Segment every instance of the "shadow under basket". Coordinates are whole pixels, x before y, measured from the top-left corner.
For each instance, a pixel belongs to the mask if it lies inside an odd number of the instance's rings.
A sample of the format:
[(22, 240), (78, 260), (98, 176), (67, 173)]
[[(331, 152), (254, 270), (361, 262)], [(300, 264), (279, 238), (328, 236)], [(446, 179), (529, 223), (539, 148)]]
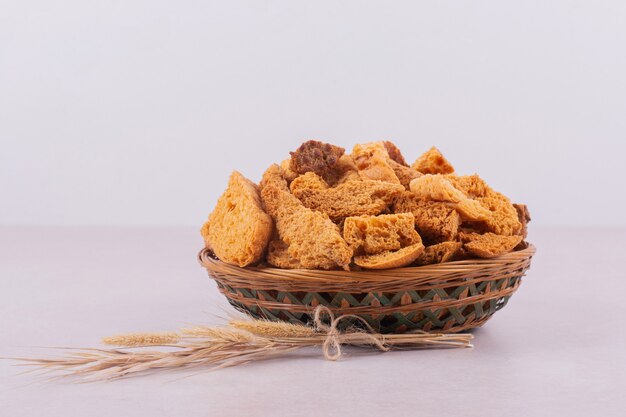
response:
[[(433, 332), (458, 332), (481, 326), (497, 311), (504, 307), (513, 293), (517, 290), (535, 252), (533, 244), (527, 247), (492, 259), (471, 259), (424, 266), (375, 271), (354, 271), (292, 270), (275, 268), (264, 265), (242, 268), (219, 261), (209, 249), (203, 249), (199, 254), (199, 261), (217, 283), (219, 289), (235, 308), (256, 318), (300, 324), (309, 324), (316, 305), (323, 305), (331, 309), (335, 315), (352, 314), (362, 317), (375, 329), (383, 333), (400, 333), (413, 330)], [(344, 320), (343, 327), (350, 326), (350, 320)]]

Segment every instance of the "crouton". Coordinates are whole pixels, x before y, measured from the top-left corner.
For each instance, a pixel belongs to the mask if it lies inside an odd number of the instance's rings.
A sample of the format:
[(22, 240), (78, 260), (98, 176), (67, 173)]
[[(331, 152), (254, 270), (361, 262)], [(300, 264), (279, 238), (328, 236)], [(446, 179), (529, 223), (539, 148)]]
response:
[(518, 220), (520, 221), (521, 227), (519, 233), (525, 240), (527, 236), (527, 225), (531, 220), (530, 213), (527, 206), (523, 204), (512, 204), (516, 210), (518, 214)]
[(310, 140), (303, 143), (295, 152), (291, 152), (291, 170), (299, 174), (303, 174), (307, 172), (313, 172), (319, 175), (322, 175), (334, 166), (345, 152), (344, 148), (314, 140)]
[(451, 207), (445, 203), (425, 200), (417, 197), (412, 192), (405, 192), (394, 199), (393, 208), (393, 213), (412, 213), (414, 216), (416, 229), (422, 238), (431, 243), (437, 243), (456, 239), (460, 223), (460, 216), (453, 207)]
[(267, 257), (267, 262), (272, 265), (278, 268), (289, 269), (302, 269), (303, 267), (299, 260), (290, 255), (288, 249), (288, 245), (282, 241), (278, 240), (274, 240), (269, 243)]
[(391, 159), (383, 143), (381, 142), (370, 142), (372, 143), (359, 144), (354, 147), (351, 155), (355, 163), (360, 175), (363, 179), (376, 180), (390, 182), (399, 184), (400, 182), (389, 162)]
[(404, 191), (402, 185), (379, 181), (367, 180), (345, 182), (333, 188), (329, 187), (325, 181), (314, 173), (307, 173), (295, 179), (290, 186), (293, 195), (299, 199), (305, 207), (327, 214), (333, 220), (338, 222), (346, 217), (364, 215), (376, 215), (385, 211), (395, 196)]
[(410, 186), (410, 190), (419, 198), (432, 201), (449, 202), (459, 213), (464, 220), (471, 221), (483, 221), (488, 219), (491, 215), (490, 211), (479, 202), (470, 198), (462, 191), (454, 187), (450, 181), (445, 177), (441, 175), (426, 174), (411, 181)]
[(414, 216), (410, 213), (402, 213), (398, 214), (393, 214), (374, 216), (367, 216), (349, 217), (344, 220), (343, 233), (344, 238), (353, 250), (355, 254), (373, 254), (401, 249), (403, 247), (412, 245), (417, 243), (421, 243), (421, 239), (414, 226)]
[(424, 174), (450, 174), (454, 172), (454, 168), (452, 166), (434, 145), (433, 147), (423, 154), (413, 163), (412, 168)]
[(429, 246), (426, 246), (424, 250), (415, 262), (418, 265), (424, 265), (442, 263), (447, 262), (454, 258), (461, 248), (463, 243), (459, 242), (453, 241), (448, 241)]
[(515, 248), (522, 241), (522, 236), (502, 236), (490, 232), (482, 234), (461, 232), (459, 236), (464, 248), (473, 255), (483, 258), (493, 258), (509, 252)]
[(219, 259), (225, 262), (243, 267), (259, 261), (264, 253), (273, 231), (273, 222), (271, 218), (263, 209), (257, 186), (235, 170), (231, 175), (227, 189), (218, 200), (216, 206), (202, 230), (203, 235), (207, 244)]
[(391, 160), (392, 160), (401, 165), (408, 167), (408, 165), (399, 148), (393, 143), (389, 141), (383, 141), (383, 144)]
[(390, 269), (403, 267), (409, 265), (415, 261), (423, 251), (424, 247), (422, 243), (418, 243), (395, 251), (388, 251), (377, 254), (371, 255), (356, 256), (354, 259), (355, 264), (365, 269)]
[(275, 221), (279, 237), (288, 247), (289, 256), (299, 261), (304, 268), (313, 269), (332, 269), (340, 267), (348, 270), (352, 255), (352, 251), (341, 235), (338, 227), (330, 219), (327, 215), (312, 210), (303, 206), (299, 199), (290, 193), (285, 180), (281, 175), (281, 168), (277, 165), (272, 165), (265, 173), (261, 182), (261, 195), (267, 211)]

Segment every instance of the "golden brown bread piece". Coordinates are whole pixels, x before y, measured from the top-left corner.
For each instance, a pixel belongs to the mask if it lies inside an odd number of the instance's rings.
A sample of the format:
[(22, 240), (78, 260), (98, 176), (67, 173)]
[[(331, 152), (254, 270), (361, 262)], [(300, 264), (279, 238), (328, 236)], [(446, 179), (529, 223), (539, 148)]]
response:
[(272, 165), (264, 174), (261, 183), (261, 193), (267, 212), (274, 218), (279, 237), (288, 247), (287, 251), (290, 257), (298, 260), (304, 268), (313, 269), (333, 269), (337, 267), (348, 269), (352, 256), (352, 250), (340, 235), (339, 228), (324, 214), (308, 209), (293, 195), (289, 191), (286, 181), (282, 178), (280, 166)]
[(418, 198), (426, 200), (452, 203), (452, 205), (459, 213), (464, 220), (473, 221), (485, 221), (491, 216), (491, 212), (478, 201), (471, 199), (462, 191), (456, 188), (446, 177), (439, 175), (426, 174), (410, 182), (410, 189)]
[(464, 248), (473, 255), (483, 258), (492, 258), (509, 252), (515, 248), (522, 240), (522, 236), (502, 236), (490, 232), (482, 234), (461, 232), (459, 236)]
[(487, 230), (496, 234), (507, 236), (520, 234), (522, 230), (522, 224), (519, 219), (517, 211), (508, 198), (502, 194), (494, 191), (490, 195), (483, 197), (478, 197), (476, 200), (480, 202), (483, 206), (490, 210), (491, 214), (484, 222)]
[(390, 158), (397, 163), (404, 166), (409, 167), (399, 148), (392, 142), (388, 141), (383, 141), (383, 144)]
[(299, 174), (291, 169), (291, 158), (286, 158), (288, 159), (283, 160), (280, 165), (283, 178), (287, 181), (288, 184), (292, 182), (293, 180), (299, 176)]
[(518, 219), (521, 224), (520, 235), (525, 239), (527, 236), (527, 225), (531, 220), (530, 213), (527, 206), (523, 204), (512, 204), (516, 210), (518, 214)]
[(210, 244), (208, 239), (209, 239), (210, 222), (207, 220), (203, 225), (200, 230), (200, 233), (205, 243), (205, 247), (209, 249), (211, 249)]
[(299, 260), (290, 255), (288, 249), (288, 245), (282, 241), (278, 240), (274, 240), (269, 243), (267, 257), (267, 262), (272, 265), (278, 268), (289, 269), (302, 269), (303, 267)]
[(421, 243), (421, 239), (414, 226), (414, 216), (410, 213), (401, 213), (399, 214), (393, 214), (374, 216), (367, 216), (349, 217), (345, 219), (343, 230), (343, 237), (353, 250), (355, 254), (374, 254), (389, 251), (397, 250), (403, 247)]
[(389, 251), (371, 255), (358, 256), (354, 258), (354, 263), (359, 266), (365, 269), (388, 269), (404, 267), (414, 262), (424, 250), (423, 244), (419, 243), (394, 251)]
[(458, 203), (468, 198), (463, 192), (454, 187), (450, 181), (446, 177), (439, 175), (425, 174), (410, 182), (410, 189), (413, 193), (413, 194), (422, 199), (434, 201)]
[(445, 241), (454, 240), (457, 235), (460, 223), (460, 217), (456, 210), (445, 203), (425, 200), (419, 198), (410, 192), (406, 191), (394, 199), (393, 208), (393, 213), (413, 213), (415, 220), (415, 227), (422, 238), (429, 242), (437, 243)]
[(426, 247), (420, 256), (416, 260), (416, 265), (424, 265), (442, 263), (450, 261), (458, 253), (462, 246), (462, 242), (450, 241), (440, 243)]
[(390, 166), (393, 170), (401, 184), (408, 190), (410, 185), (410, 182), (416, 178), (420, 177), (422, 174), (410, 167), (402, 165), (398, 163), (393, 160), (389, 160), (388, 162)]
[(476, 174), (471, 175), (460, 176), (454, 175), (446, 175), (445, 178), (456, 188), (464, 192), (469, 198), (485, 197), (493, 191), (483, 179)]
[(307, 173), (295, 179), (290, 186), (293, 195), (299, 199), (305, 207), (327, 214), (333, 221), (341, 221), (344, 217), (363, 215), (374, 215), (379, 214), (386, 210), (394, 197), (405, 190), (400, 184), (369, 180), (351, 181), (345, 182), (333, 188), (329, 187), (324, 180), (314, 173)]
[(271, 218), (263, 209), (257, 186), (238, 172), (234, 171), (229, 180), (228, 187), (218, 200), (216, 206), (202, 230), (208, 245), (219, 259), (225, 262), (243, 267), (258, 261), (264, 253), (273, 231), (273, 222)]
[[(498, 234), (510, 236), (509, 235), (522, 233), (523, 226), (515, 208), (508, 198), (502, 194), (494, 190), (481, 179), (477, 174), (467, 176), (446, 176), (446, 179), (457, 188), (489, 210), (490, 214), (486, 218), (481, 221), (484, 223), (484, 230)], [(475, 219), (467, 218), (467, 220), (481, 220)]]
[(433, 147), (423, 154), (413, 163), (412, 168), (424, 174), (449, 174), (454, 172), (454, 168), (452, 166), (434, 145)]
[(400, 182), (389, 162), (391, 159), (383, 143), (381, 142), (372, 142), (364, 144), (358, 144), (354, 147), (351, 155), (359, 171), (359, 175), (364, 179), (384, 181), (395, 183), (400, 183)]
[(303, 174), (307, 172), (313, 172), (319, 175), (322, 175), (334, 166), (345, 152), (344, 148), (314, 140), (310, 140), (303, 143), (295, 152), (291, 152), (291, 170), (299, 174)]

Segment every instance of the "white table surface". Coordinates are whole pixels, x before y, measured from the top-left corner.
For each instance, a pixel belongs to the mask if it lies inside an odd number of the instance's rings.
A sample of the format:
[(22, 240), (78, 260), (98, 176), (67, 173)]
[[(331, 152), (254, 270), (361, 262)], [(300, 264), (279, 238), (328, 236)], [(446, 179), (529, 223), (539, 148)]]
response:
[[(341, 362), (326, 362), (317, 348), (290, 357), (211, 372), (163, 373), (109, 383), (79, 384), (64, 382), (45, 382), (33, 375), (17, 375), (22, 370), (6, 360), (0, 360), (0, 416), (29, 416), (223, 416), (234, 415), (289, 416), (543, 416), (626, 416), (626, 316), (625, 229), (543, 229), (531, 227), (530, 241), (539, 248), (531, 269), (508, 305), (475, 334), (475, 349), (417, 351), (364, 354), (354, 348)], [(195, 228), (0, 228), (0, 356), (25, 356), (51, 353), (31, 346), (98, 346), (100, 337), (124, 332), (173, 330), (190, 323), (217, 324), (231, 309), (195, 260), (201, 241)]]

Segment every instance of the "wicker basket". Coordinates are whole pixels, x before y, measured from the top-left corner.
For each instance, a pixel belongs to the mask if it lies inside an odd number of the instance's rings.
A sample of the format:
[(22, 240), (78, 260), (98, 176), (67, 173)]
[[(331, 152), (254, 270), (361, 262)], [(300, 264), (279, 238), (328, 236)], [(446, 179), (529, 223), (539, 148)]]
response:
[[(492, 259), (473, 259), (426, 266), (377, 271), (355, 271), (287, 270), (263, 266), (242, 268), (221, 262), (206, 248), (199, 253), (199, 260), (216, 282), (219, 289), (235, 308), (257, 318), (288, 321), (294, 323), (309, 323), (314, 307), (320, 304), (329, 307), (336, 315), (354, 314), (363, 318), (382, 333), (399, 333), (416, 329), (431, 331), (458, 332), (483, 325), (495, 312), (504, 307), (513, 293), (517, 290), (535, 252), (534, 246), (530, 245), (526, 248)], [(344, 327), (351, 323), (346, 321)]]

